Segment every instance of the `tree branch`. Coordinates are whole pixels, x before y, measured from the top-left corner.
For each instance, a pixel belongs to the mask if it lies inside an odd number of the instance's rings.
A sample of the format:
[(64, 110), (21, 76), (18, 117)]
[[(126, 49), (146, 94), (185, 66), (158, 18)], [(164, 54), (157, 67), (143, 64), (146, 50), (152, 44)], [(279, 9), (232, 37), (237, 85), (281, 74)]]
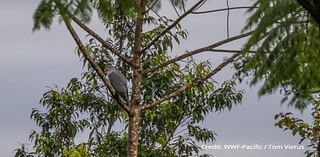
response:
[(230, 20), (229, 22), (230, 18), (230, 11), (229, 0), (226, 0), (227, 10), (227, 17), (226, 22), (227, 20), (227, 38), (231, 37), (230, 36)]
[[(89, 63), (90, 65), (96, 72), (100, 78), (107, 87), (109, 90), (111, 94), (117, 101), (121, 106), (127, 113), (130, 113), (129, 107), (128, 107), (126, 102), (125, 101), (121, 99), (121, 97), (117, 95), (114, 89), (107, 78), (106, 77), (103, 70), (100, 67), (94, 60), (90, 55), (88, 50), (81, 41), (79, 37), (74, 29), (70, 23), (71, 22), (67, 20), (66, 17), (63, 17), (63, 20), (69, 32), (72, 36), (79, 48), (85, 58)], [(62, 16), (64, 16), (63, 14)]]
[(144, 53), (145, 53), (145, 51), (151, 47), (157, 40), (169, 31), (175, 26), (183, 19), (195, 9), (205, 1), (206, 0), (201, 0), (199, 1), (187, 11), (182, 15), (176, 19), (173, 23), (164, 30), (150, 42), (147, 46), (143, 48), (141, 52)]
[(233, 62), (235, 58), (236, 58), (241, 54), (239, 53), (232, 55), (231, 57), (227, 59), (222, 63), (219, 65), (207, 75), (206, 76), (195, 80), (190, 84), (186, 84), (176, 90), (154, 102), (148, 105), (142, 107), (142, 110), (147, 110), (156, 107), (162, 103), (163, 102), (181, 94), (183, 92), (195, 86), (199, 85), (203, 83), (211, 77), (217, 73), (223, 68), (229, 64), (229, 63)]
[(155, 0), (149, 7), (149, 8), (144, 11), (143, 14), (144, 14), (150, 11), (150, 9), (151, 11), (153, 7), (157, 4), (159, 0)]
[(106, 48), (110, 50), (113, 54), (117, 56), (130, 65), (133, 65), (129, 58), (128, 58), (122, 54), (121, 53), (120, 51), (116, 49), (111, 45), (108, 43), (101, 37), (91, 29), (89, 27), (82, 23), (83, 22), (76, 17), (72, 15), (70, 15), (71, 19), (81, 28), (96, 39)]
[(190, 14), (202, 14), (211, 13), (223, 11), (234, 10), (245, 9), (249, 9), (258, 8), (256, 7), (245, 6), (241, 7), (234, 7), (219, 9), (204, 11), (193, 12)]
[[(243, 51), (239, 50), (235, 50), (223, 49), (210, 49), (212, 50), (207, 50), (210, 51), (214, 52), (227, 53), (232, 53), (232, 54), (236, 53), (240, 53)], [(256, 51), (249, 51), (246, 53), (256, 53)]]
[(176, 62), (183, 59), (194, 55), (203, 52), (208, 51), (212, 51), (212, 49), (227, 43), (243, 38), (248, 36), (252, 34), (252, 32), (248, 32), (243, 34), (242, 34), (226, 39), (210, 45), (206, 47), (201, 48), (185, 53), (179, 56), (173, 58), (156, 66), (144, 70), (143, 73), (148, 73), (153, 72), (163, 67)]

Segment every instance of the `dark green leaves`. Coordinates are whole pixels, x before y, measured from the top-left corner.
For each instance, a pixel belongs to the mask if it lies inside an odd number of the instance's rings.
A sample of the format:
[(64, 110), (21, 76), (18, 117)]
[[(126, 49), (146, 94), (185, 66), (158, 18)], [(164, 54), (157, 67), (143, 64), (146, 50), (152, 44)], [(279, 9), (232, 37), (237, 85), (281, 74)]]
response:
[[(60, 90), (55, 89), (51, 89), (43, 95), (43, 97), (40, 102), (45, 107), (46, 111), (41, 111), (37, 109), (32, 110), (31, 117), (41, 129), (39, 132), (33, 130), (29, 138), (34, 142), (34, 146), (37, 153), (47, 156), (61, 155), (64, 150), (74, 145), (74, 139), (77, 134), (86, 130), (89, 132), (89, 144), (94, 141), (96, 143), (101, 143), (105, 131), (101, 132), (101, 129), (108, 127), (112, 128), (115, 120), (125, 116), (118, 105), (112, 101), (105, 101), (106, 96), (100, 88), (97, 89), (95, 85), (91, 83), (91, 80), (87, 80), (83, 83), (76, 79), (71, 79), (67, 87)], [(69, 150), (70, 154), (74, 150)]]
[(106, 23), (112, 20), (121, 13), (120, 14), (125, 17), (127, 16), (132, 17), (137, 10), (139, 8), (136, 6), (136, 2), (131, 0), (115, 0), (117, 1), (111, 0), (93, 0), (93, 6), (96, 8), (101, 19)]
[[(319, 48), (320, 44), (319, 35), (319, 28), (314, 22), (296, 1), (286, 0), (272, 0), (268, 1), (260, 0), (255, 3), (256, 9), (251, 9), (252, 15), (249, 19), (246, 29), (252, 28), (256, 29), (244, 48), (245, 51), (254, 50), (257, 52), (253, 54), (246, 54), (246, 57), (243, 61), (243, 65), (242, 72), (252, 72), (254, 77), (251, 83), (254, 84), (264, 79), (264, 85), (259, 92), (260, 95), (271, 93), (279, 88), (282, 88), (287, 91), (286, 96), (293, 94), (294, 96), (290, 103), (294, 104), (298, 108), (302, 109), (306, 106), (308, 101), (311, 97), (310, 93), (313, 89), (317, 89), (320, 85), (319, 79), (320, 79), (319, 63), (316, 58), (320, 53)], [(305, 104), (301, 104), (301, 99), (306, 99)]]
[(237, 91), (235, 87), (236, 85), (234, 81), (225, 81), (220, 88), (216, 90), (210, 95), (209, 99), (209, 103), (216, 111), (220, 111), (225, 109), (226, 108), (230, 110), (231, 110), (233, 104), (237, 104), (241, 103), (243, 92), (241, 91)]
[(103, 142), (99, 145), (97, 147), (94, 151), (96, 156), (101, 157), (126, 157), (127, 155), (127, 149), (128, 137), (126, 133), (124, 134), (122, 134), (115, 132), (112, 133), (105, 136)]
[[(123, 17), (129, 18), (134, 16), (138, 10), (138, 7), (135, 1), (131, 0), (42, 0), (36, 10), (33, 16), (34, 24), (33, 30), (37, 30), (43, 27), (49, 29), (53, 21), (58, 15), (62, 15), (66, 17), (70, 15), (75, 16), (85, 22), (89, 22), (92, 16), (92, 12), (93, 8), (96, 9), (100, 17), (104, 23), (109, 23), (120, 15)], [(161, 1), (157, 0), (152, 1), (147, 1), (149, 7), (158, 8), (158, 10), (161, 6)], [(184, 7), (185, 0), (171, 0), (172, 4), (180, 9)]]
[(49, 29), (55, 17), (58, 16), (65, 18), (71, 15), (76, 16), (85, 22), (89, 22), (91, 18), (92, 8), (91, 10), (90, 0), (42, 0), (33, 15), (34, 25), (33, 29), (34, 31), (39, 29), (42, 27)]
[(54, 16), (57, 14), (55, 5), (54, 0), (43, 0), (39, 5), (35, 12), (33, 16), (34, 24), (33, 31), (40, 29), (41, 27), (42, 26), (47, 29), (49, 29), (53, 21)]
[(215, 139), (215, 134), (211, 131), (204, 128), (202, 128), (198, 126), (188, 125), (188, 129), (190, 136), (195, 137), (195, 138), (197, 141), (206, 142), (213, 142)]

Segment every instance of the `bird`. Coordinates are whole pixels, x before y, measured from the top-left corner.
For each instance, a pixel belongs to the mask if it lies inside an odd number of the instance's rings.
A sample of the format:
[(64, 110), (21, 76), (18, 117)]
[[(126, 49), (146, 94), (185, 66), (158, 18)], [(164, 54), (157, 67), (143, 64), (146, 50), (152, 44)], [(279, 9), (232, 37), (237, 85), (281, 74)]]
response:
[(105, 72), (109, 80), (109, 81), (114, 89), (117, 95), (121, 97), (123, 99), (128, 103), (129, 103), (128, 92), (127, 84), (127, 80), (126, 78), (121, 72), (111, 65), (107, 65), (105, 69)]

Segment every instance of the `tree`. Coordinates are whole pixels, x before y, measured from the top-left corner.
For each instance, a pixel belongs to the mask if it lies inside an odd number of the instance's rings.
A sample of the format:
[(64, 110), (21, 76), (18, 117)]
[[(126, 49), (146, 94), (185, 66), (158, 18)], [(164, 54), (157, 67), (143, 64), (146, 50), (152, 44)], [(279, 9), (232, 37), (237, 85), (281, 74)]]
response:
[[(35, 152), (41, 156), (49, 156), (77, 154), (92, 154), (96, 156), (104, 156), (112, 154), (116, 156), (123, 156), (127, 153), (129, 157), (143, 156), (189, 156), (200, 153), (195, 142), (208, 142), (214, 140), (214, 133), (209, 130), (198, 125), (210, 111), (221, 111), (226, 108), (230, 109), (233, 104), (240, 102), (242, 94), (234, 89), (234, 80), (227, 81), (219, 88), (211, 77), (237, 58), (241, 54), (239, 50), (219, 50), (215, 48), (230, 42), (249, 36), (250, 32), (228, 38), (204, 47), (182, 53), (174, 58), (167, 53), (177, 44), (187, 37), (187, 33), (179, 23), (186, 17), (197, 10), (204, 4), (205, 0), (196, 1), (188, 10), (184, 1), (171, 1), (175, 8), (180, 8), (179, 18), (172, 20), (158, 14), (158, 10), (162, 1), (130, 0), (113, 1), (109, 0), (42, 0), (34, 15), (34, 31), (43, 27), (49, 29), (55, 17), (59, 15), (61, 20), (66, 26), (76, 43), (86, 71), (81, 80), (73, 78), (65, 89), (52, 89), (45, 93), (41, 103), (47, 110), (43, 112), (34, 108), (31, 116), (41, 128), (40, 132), (33, 131), (30, 135), (30, 139), (34, 142)], [(131, 81), (132, 87), (130, 106), (116, 94), (102, 70), (108, 64), (116, 65), (127, 77)], [(197, 62), (191, 57), (206, 51), (216, 51), (237, 52), (213, 69), (209, 61), (203, 62)], [(97, 10), (100, 18), (104, 24), (109, 36), (106, 40), (91, 29), (85, 23), (89, 22), (93, 10)], [(77, 133), (90, 129), (89, 140), (85, 145), (75, 146), (74, 140)], [(75, 24), (91, 36), (87, 45), (82, 42), (72, 24)], [(117, 132), (112, 130), (113, 125), (119, 119), (126, 127), (122, 130)], [(143, 31), (146, 26), (153, 28)], [(128, 150), (124, 148), (128, 142)], [(128, 132), (124, 131), (128, 126)]]
[(250, 11), (252, 14), (245, 29), (250, 29), (255, 27), (255, 30), (245, 46), (245, 50), (243, 62), (238, 64), (240, 78), (252, 73), (254, 77), (252, 85), (264, 79), (264, 85), (260, 91), (261, 95), (274, 92), (278, 89), (285, 94), (283, 102), (291, 98), (290, 104), (303, 111), (307, 105), (312, 105), (313, 110), (312, 115), (314, 118), (313, 124), (309, 124), (300, 119), (292, 117), (292, 113), (281, 113), (276, 115), (276, 126), (282, 128), (291, 130), (293, 135), (297, 135), (301, 136), (301, 142), (306, 139), (310, 139), (310, 146), (314, 150), (306, 152), (309, 157), (314, 153), (320, 150), (319, 129), (319, 96), (318, 98), (320, 84), (319, 83), (320, 75), (318, 58), (320, 45), (319, 36), (319, 0), (269, 0), (271, 1), (257, 0)]

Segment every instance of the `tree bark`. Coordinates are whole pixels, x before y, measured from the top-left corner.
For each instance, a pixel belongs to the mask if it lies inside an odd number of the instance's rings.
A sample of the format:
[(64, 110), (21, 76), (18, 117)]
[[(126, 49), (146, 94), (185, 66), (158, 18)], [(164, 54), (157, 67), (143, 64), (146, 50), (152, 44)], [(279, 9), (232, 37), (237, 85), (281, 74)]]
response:
[(129, 123), (128, 134), (129, 132), (128, 153), (128, 157), (138, 157), (139, 135), (139, 129), (141, 117), (140, 116), (141, 108), (140, 104), (141, 100), (140, 101), (141, 89), (142, 74), (141, 67), (141, 51), (142, 47), (141, 42), (141, 35), (143, 27), (145, 1), (143, 0), (137, 0), (138, 10), (136, 22), (135, 35), (133, 61), (133, 82), (132, 97), (130, 106)]
[(128, 147), (129, 151), (128, 153), (128, 157), (137, 157), (138, 155), (139, 137), (139, 129), (141, 117), (140, 116), (140, 112), (141, 110), (139, 105), (133, 105), (131, 108), (131, 112), (129, 116), (129, 140)]

